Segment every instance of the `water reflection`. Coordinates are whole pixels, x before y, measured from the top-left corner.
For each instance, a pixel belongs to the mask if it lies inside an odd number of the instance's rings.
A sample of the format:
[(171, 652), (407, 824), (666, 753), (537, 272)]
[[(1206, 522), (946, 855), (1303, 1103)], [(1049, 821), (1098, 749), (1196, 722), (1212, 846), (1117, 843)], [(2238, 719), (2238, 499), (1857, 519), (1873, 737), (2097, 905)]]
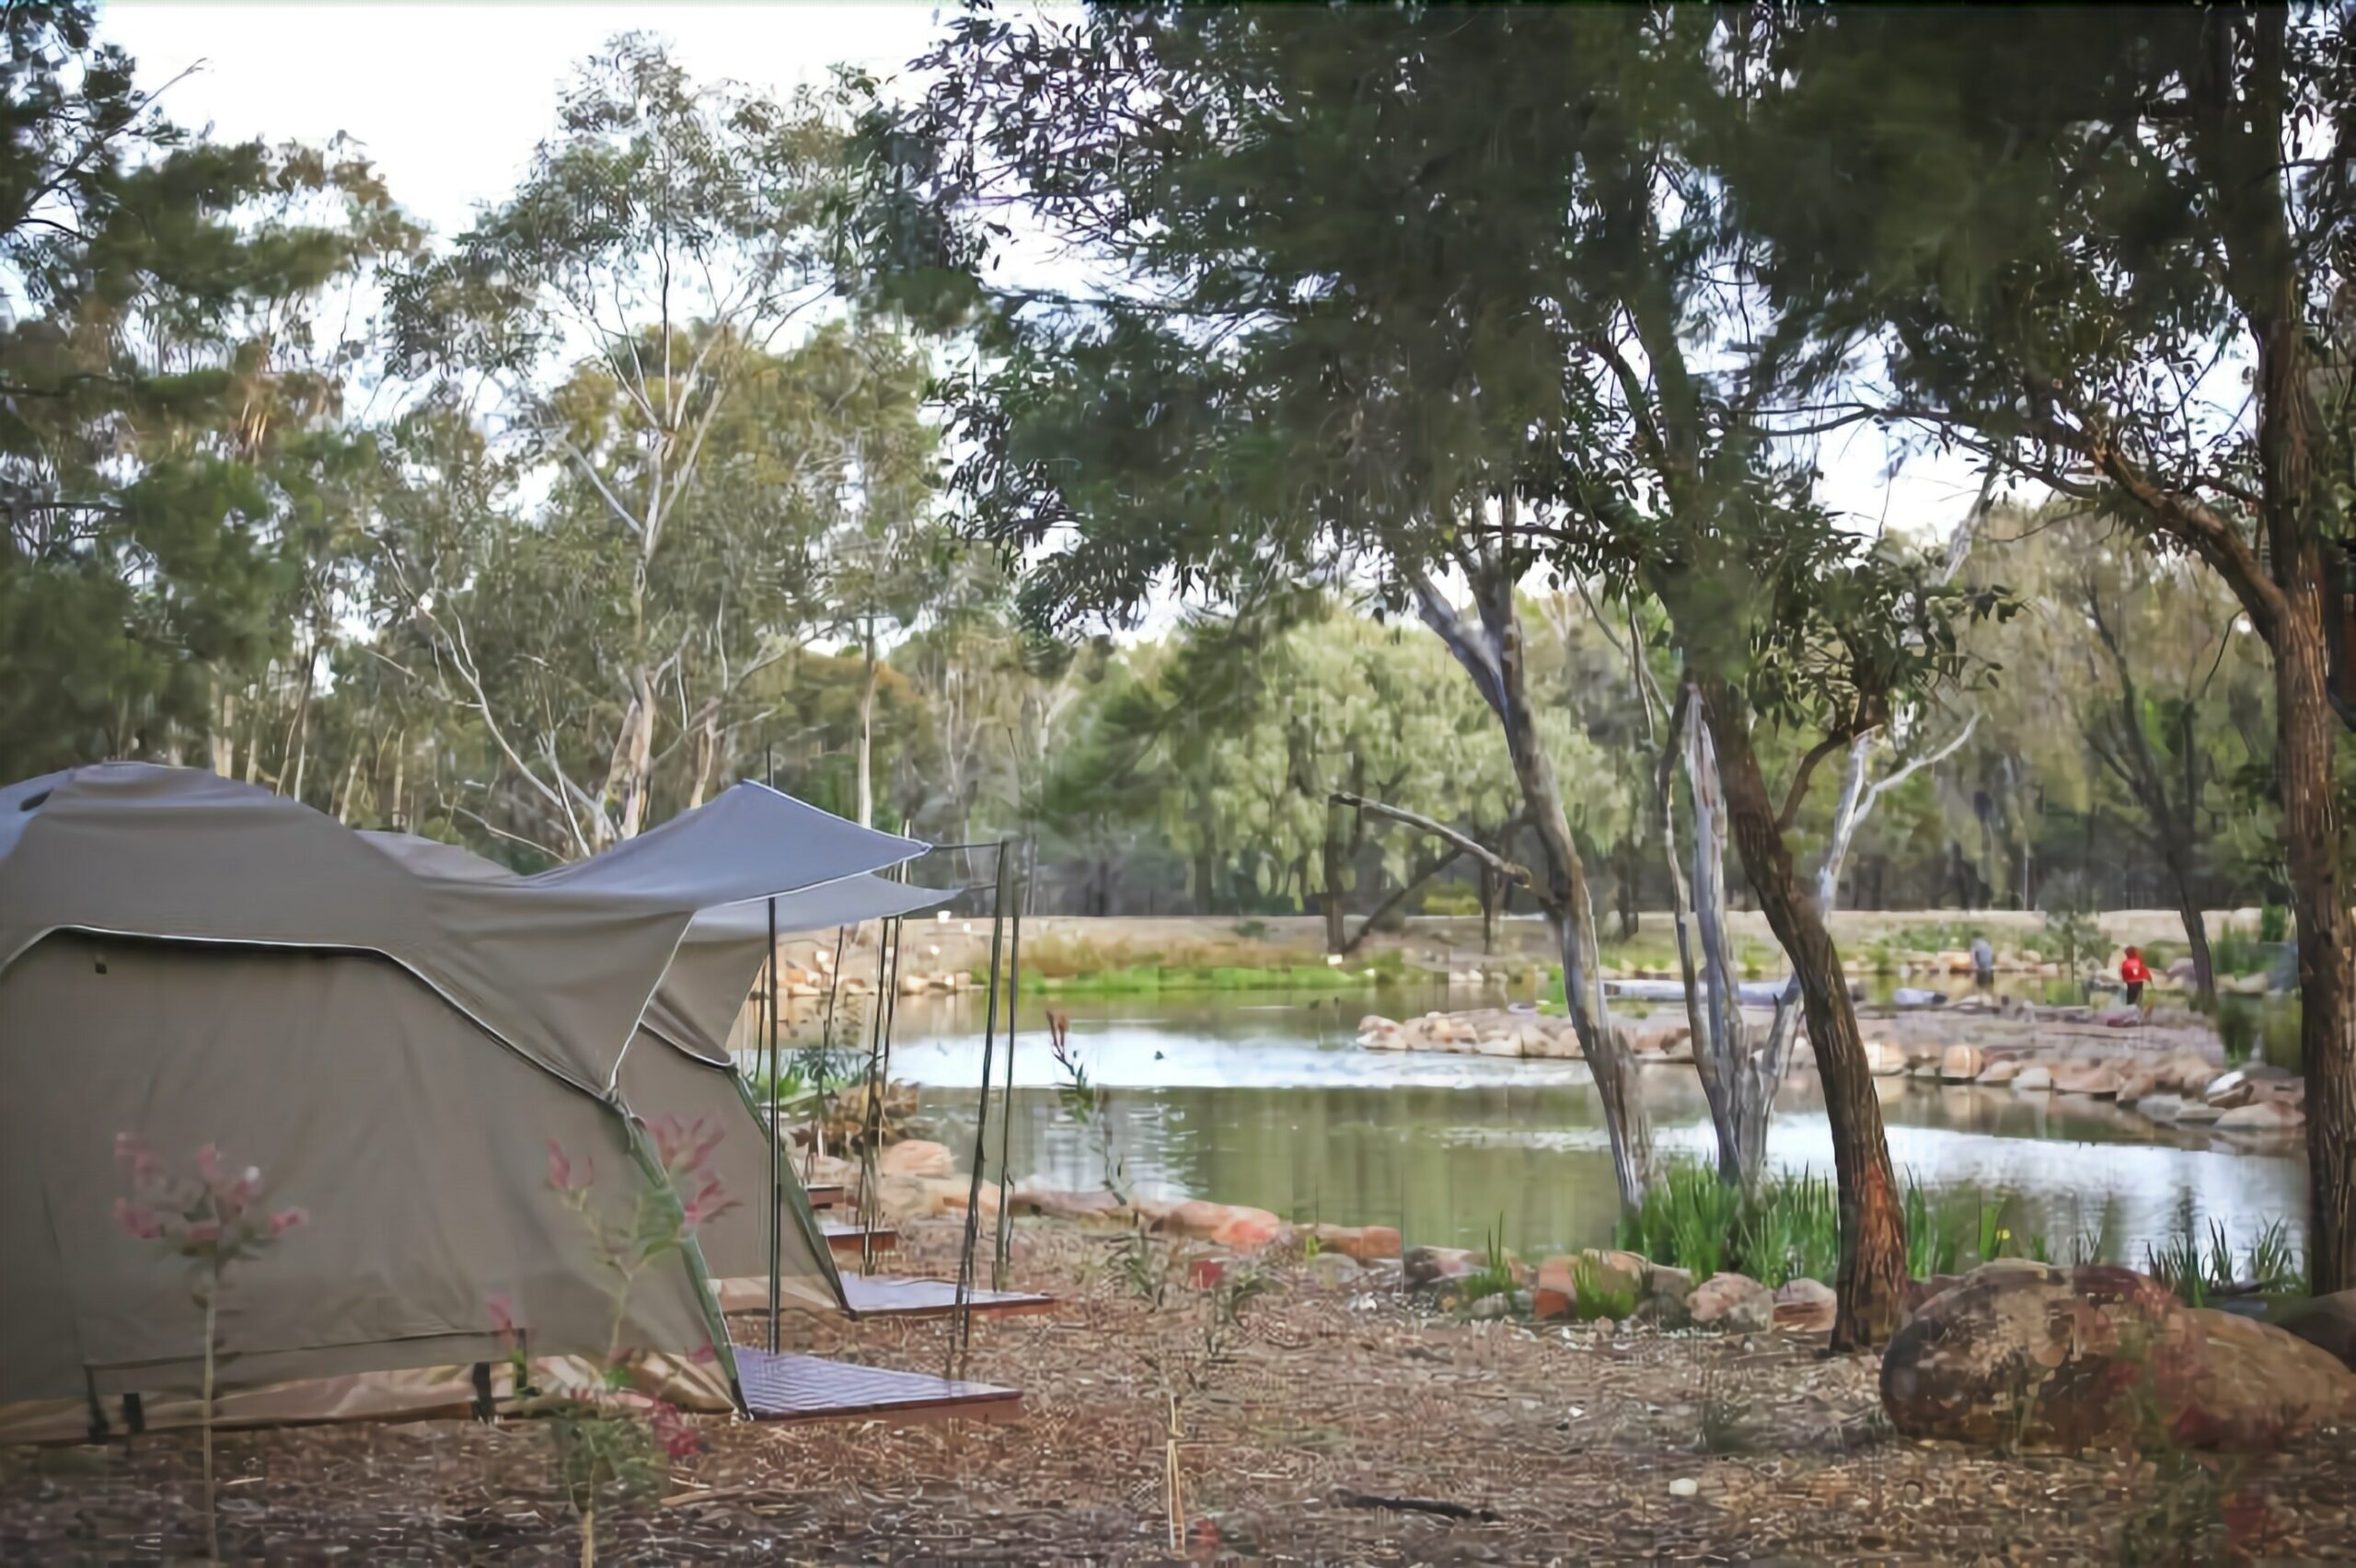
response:
[[(1363, 998), (1275, 1003), (1222, 997), (1197, 1000), (1094, 999), (1070, 1003), (1072, 1041), (1091, 1078), (1110, 1091), (1114, 1149), (1139, 1191), (1255, 1205), (1296, 1220), (1396, 1224), (1411, 1240), (1473, 1247), (1500, 1224), (1508, 1244), (1534, 1253), (1608, 1241), (1616, 1207), (1605, 1135), (1585, 1068), (1576, 1063), (1359, 1051), (1353, 1042)], [(1880, 1079), (1893, 1160), (1960, 1211), (2001, 1196), (2017, 1233), (2041, 1232), (2063, 1253), (2074, 1237), (2102, 1233), (2110, 1254), (2136, 1260), (2193, 1216), (2223, 1221), (2238, 1242), (2275, 1217), (2304, 1225), (2304, 1164), (2294, 1153), (2247, 1154), (2200, 1133), (2164, 1133), (2103, 1101)], [(969, 1147), (980, 1057), (978, 1012), (968, 1002), (940, 999), (903, 1009), (893, 1075), (929, 1086), (925, 1101), (962, 1155)], [(1029, 1005), (1016, 1057), (1010, 1159), (1017, 1179), (1087, 1190), (1100, 1182), (1096, 1154), (1059, 1109), (1040, 1013)], [(1651, 1067), (1645, 1085), (1660, 1147), (1707, 1157), (1713, 1149), (1705, 1103), (1691, 1069)], [(1789, 1084), (1772, 1131), (1771, 1158), (1779, 1168), (1831, 1170), (1831, 1143), (1814, 1079)]]

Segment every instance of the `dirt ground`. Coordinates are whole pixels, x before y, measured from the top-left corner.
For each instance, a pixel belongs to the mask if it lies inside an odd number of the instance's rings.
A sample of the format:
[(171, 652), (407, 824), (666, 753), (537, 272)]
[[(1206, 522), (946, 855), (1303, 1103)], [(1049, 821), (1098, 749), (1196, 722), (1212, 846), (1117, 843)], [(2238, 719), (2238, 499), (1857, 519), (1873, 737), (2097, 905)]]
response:
[[(1139, 1563), (2044, 1562), (2166, 1562), (2158, 1539), (2189, 1539), (2205, 1561), (2326, 1561), (2356, 1558), (2356, 1431), (2326, 1432), (2292, 1454), (2212, 1468), (2182, 1459), (2000, 1456), (1897, 1438), (1881, 1420), (1871, 1360), (1829, 1359), (1790, 1334), (1710, 1338), (1461, 1320), (1369, 1283), (1314, 1283), (1311, 1266), (1276, 1265), (1277, 1289), (1248, 1305), (1224, 1364), (1203, 1363), (1207, 1297), (1182, 1287), (1158, 1314), (1136, 1300), (1099, 1234), (1027, 1224), (1017, 1235), (1016, 1279), (1065, 1299), (1055, 1315), (976, 1325), (967, 1375), (1024, 1389), (1025, 1415), (1013, 1424), (846, 1424), (783, 1429), (709, 1418), (703, 1452), (678, 1463), (660, 1495), (625, 1505), (600, 1527), (605, 1562)], [(545, 1429), (445, 1422), (223, 1435), (221, 1509), (225, 1556), (267, 1562), (561, 1562), (576, 1559), (579, 1536), (550, 1478)], [(198, 1554), (195, 1436), (172, 1434), (98, 1448), (0, 1451), (0, 1562), (125, 1562)], [(803, 1324), (805, 1346), (907, 1369), (939, 1370), (948, 1332), (941, 1324)], [(1162, 1502), (1167, 1421), (1162, 1379), (1200, 1378), (1182, 1413), (1188, 1530), (1172, 1553)], [(937, 1221), (906, 1232), (904, 1264), (953, 1269), (957, 1226)], [(1364, 1497), (1426, 1500), (1465, 1511), (1458, 1518), (1366, 1505)]]

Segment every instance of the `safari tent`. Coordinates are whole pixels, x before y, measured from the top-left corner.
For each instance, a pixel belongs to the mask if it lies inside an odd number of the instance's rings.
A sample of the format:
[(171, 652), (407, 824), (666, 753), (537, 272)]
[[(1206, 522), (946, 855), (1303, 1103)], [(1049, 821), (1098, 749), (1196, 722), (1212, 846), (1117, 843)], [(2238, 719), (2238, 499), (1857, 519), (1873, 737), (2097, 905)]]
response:
[[(594, 859), (525, 878), (465, 855), (354, 832), (298, 803), (198, 770), (108, 763), (0, 789), (0, 1404), (77, 1401), (99, 1425), (130, 1395), (157, 1402), (195, 1385), (202, 1344), (184, 1263), (112, 1224), (120, 1132), (183, 1164), (202, 1145), (262, 1170), (269, 1203), (303, 1205), (311, 1225), (236, 1272), (221, 1303), (222, 1385), (232, 1393), (305, 1380), (322, 1415), (364, 1376), (497, 1362), (504, 1353), (487, 1302), (503, 1297), (536, 1358), (603, 1353), (610, 1337), (611, 1285), (584, 1227), (547, 1181), (549, 1142), (595, 1172), (598, 1200), (626, 1213), (649, 1181), (644, 1117), (709, 1114), (739, 1091), (714, 1043), (745, 994), (745, 920), (727, 908), (773, 897), (803, 928), (912, 908), (930, 896), (872, 876), (924, 852), (920, 843), (863, 829), (752, 783)], [(622, 1343), (685, 1359), (708, 1348), (731, 1403), (745, 1402), (702, 1247), (724, 1254), (730, 1271), (767, 1272), (767, 1235), (739, 1219), (641, 1279), (629, 1296)], [(826, 1250), (804, 1223), (780, 1250), (787, 1302), (820, 1308), (841, 1300)], [(748, 1198), (767, 1185), (767, 1150), (740, 1098), (736, 1170), (757, 1169)]]

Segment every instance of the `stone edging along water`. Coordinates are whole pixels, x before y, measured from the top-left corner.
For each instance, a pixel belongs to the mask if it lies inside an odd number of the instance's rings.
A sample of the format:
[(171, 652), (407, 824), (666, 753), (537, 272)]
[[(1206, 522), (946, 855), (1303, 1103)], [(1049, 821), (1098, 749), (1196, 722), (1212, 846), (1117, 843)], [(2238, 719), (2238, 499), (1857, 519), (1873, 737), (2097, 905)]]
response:
[[(2097, 1017), (2079, 1009), (2059, 1017), (2010, 1019), (1958, 1011), (1941, 1022), (1946, 1039), (1917, 1039), (1919, 1013), (1865, 1041), (1868, 1062), (1877, 1076), (1912, 1078), (2030, 1094), (2076, 1095), (2114, 1103), (2154, 1125), (2210, 1130), (2240, 1139), (2262, 1142), (2294, 1137), (2304, 1130), (2304, 1081), (2293, 1074), (2256, 1063), (2228, 1070), (2199, 1045), (2200, 1032), (2179, 1025), (2143, 1027), (2131, 1016)], [(1403, 1021), (1370, 1014), (1359, 1022), (1357, 1043), (1362, 1048), (1542, 1059), (1579, 1059), (1583, 1053), (1567, 1017), (1494, 1008), (1427, 1014)], [(1683, 1065), (1693, 1060), (1690, 1029), (1685, 1023), (1615, 1017), (1611, 1027), (1623, 1048), (1641, 1065)], [(1813, 1055), (1804, 1038), (1794, 1046), (1794, 1069), (1813, 1068)]]

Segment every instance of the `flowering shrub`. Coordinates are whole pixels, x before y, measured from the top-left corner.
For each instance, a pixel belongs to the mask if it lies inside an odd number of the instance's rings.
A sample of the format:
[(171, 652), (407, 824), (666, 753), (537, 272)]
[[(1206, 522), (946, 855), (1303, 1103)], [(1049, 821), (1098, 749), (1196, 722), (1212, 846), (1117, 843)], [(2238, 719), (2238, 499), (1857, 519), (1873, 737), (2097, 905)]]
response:
[(502, 1295), (488, 1298), (489, 1316), (508, 1355), (522, 1407), (551, 1421), (559, 1480), (583, 1523), (582, 1563), (595, 1562), (595, 1522), (599, 1499), (609, 1492), (641, 1495), (665, 1478), (668, 1461), (698, 1452), (700, 1441), (693, 1425), (675, 1405), (629, 1386), (629, 1351), (621, 1343), (630, 1292), (649, 1268), (683, 1250), (702, 1225), (735, 1206), (710, 1163), (723, 1132), (702, 1117), (688, 1122), (667, 1114), (647, 1123), (662, 1179), (648, 1185), (623, 1223), (595, 1201), (594, 1161), (584, 1158), (577, 1165), (555, 1139), (548, 1141), (547, 1182), (582, 1219), (609, 1282), (610, 1325), (596, 1387), (585, 1392), (543, 1394), (532, 1386), (528, 1358), (513, 1302)]
[(288, 1232), (307, 1222), (306, 1211), (294, 1206), (266, 1213), (260, 1203), (264, 1182), (258, 1166), (229, 1173), (215, 1145), (206, 1145), (195, 1153), (193, 1176), (173, 1176), (150, 1147), (130, 1133), (117, 1134), (114, 1155), (129, 1179), (130, 1193), (114, 1200), (113, 1217), (121, 1229), (135, 1239), (158, 1243), (192, 1264), (191, 1297), (203, 1314), (203, 1362), (201, 1414), (207, 1540), (211, 1557), (220, 1558), (214, 1501), (212, 1426), (216, 1369), (218, 1301), (230, 1264), (261, 1254)]

